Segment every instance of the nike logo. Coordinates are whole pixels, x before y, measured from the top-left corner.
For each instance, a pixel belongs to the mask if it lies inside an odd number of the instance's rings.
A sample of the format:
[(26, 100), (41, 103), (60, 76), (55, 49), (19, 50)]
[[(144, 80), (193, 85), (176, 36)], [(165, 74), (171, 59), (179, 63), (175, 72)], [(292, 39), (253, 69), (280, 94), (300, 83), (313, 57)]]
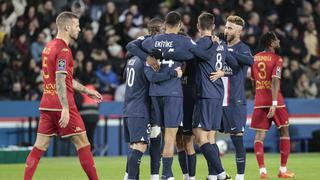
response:
[(232, 130), (232, 131), (236, 129), (236, 127), (234, 127), (230, 129)]

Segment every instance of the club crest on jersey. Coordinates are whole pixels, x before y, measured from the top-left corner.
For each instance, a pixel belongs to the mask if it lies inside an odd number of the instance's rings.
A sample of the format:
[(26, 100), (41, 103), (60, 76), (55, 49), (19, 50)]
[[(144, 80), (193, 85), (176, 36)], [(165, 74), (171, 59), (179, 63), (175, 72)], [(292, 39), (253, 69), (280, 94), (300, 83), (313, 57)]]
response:
[(279, 67), (277, 67), (276, 76), (281, 77), (281, 68)]
[(66, 68), (66, 60), (64, 59), (59, 59), (58, 62), (58, 70), (65, 70)]
[(224, 49), (223, 45), (219, 45), (216, 50), (217, 51), (224, 51)]

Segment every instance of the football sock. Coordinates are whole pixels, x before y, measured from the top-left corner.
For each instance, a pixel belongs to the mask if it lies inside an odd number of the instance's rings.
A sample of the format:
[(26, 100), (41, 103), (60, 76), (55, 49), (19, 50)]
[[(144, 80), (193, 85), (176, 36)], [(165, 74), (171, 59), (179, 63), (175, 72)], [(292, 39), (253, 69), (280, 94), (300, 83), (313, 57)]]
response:
[(178, 153), (178, 158), (181, 170), (182, 170), (183, 174), (188, 174), (188, 169), (187, 158), (186, 158), (187, 156), (185, 151), (184, 150), (179, 152)]
[(24, 180), (32, 180), (32, 178), (36, 169), (38, 164), (41, 157), (44, 153), (46, 151), (43, 151), (37, 148), (38, 147), (33, 147), (33, 148), (29, 154), (26, 160), (25, 171), (24, 176)]
[(173, 157), (163, 157), (162, 160), (163, 165), (162, 174), (162, 179), (167, 179), (171, 177), (173, 177), (172, 168)]
[(284, 138), (280, 138), (280, 147), (281, 161), (281, 165), (282, 167), (286, 167), (287, 162), (290, 152), (290, 138), (288, 137), (282, 137)]
[(141, 161), (141, 160), (143, 153), (138, 150), (134, 149), (133, 149), (130, 154), (128, 160), (127, 165), (128, 163), (128, 179), (137, 179), (138, 175), (139, 168)]
[(150, 160), (151, 174), (154, 175), (158, 175), (159, 173), (160, 166), (161, 154), (161, 135), (155, 138), (150, 138), (150, 145), (149, 149), (150, 153)]
[(127, 157), (126, 166), (126, 172), (128, 175), (128, 163), (129, 155), (131, 154), (132, 150), (132, 148), (128, 147)]
[(87, 175), (88, 176), (90, 180), (97, 180), (99, 179), (96, 172), (96, 168), (94, 162), (90, 147), (90, 145), (88, 145), (79, 149), (78, 150), (78, 155), (80, 162), (81, 165)]
[(211, 144), (207, 143), (204, 143), (200, 148), (200, 149), (207, 161), (209, 161), (211, 165), (213, 165), (216, 170), (217, 173), (219, 174), (223, 172), (225, 171), (223, 170), (219, 155), (217, 158), (217, 153), (215, 149)]
[(259, 168), (261, 168), (265, 167), (264, 160), (264, 147), (263, 142), (259, 141), (255, 141), (254, 144), (254, 153), (255, 153)]
[(196, 172), (196, 152), (195, 154), (189, 155), (187, 155), (188, 159), (188, 170), (189, 176), (190, 178), (195, 176)]
[(236, 178), (234, 179), (239, 180), (244, 180), (244, 174), (236, 174)]
[[(217, 175), (218, 174), (213, 165), (211, 165), (211, 163), (207, 161), (209, 175)], [(219, 151), (219, 150), (218, 146), (214, 143), (215, 144), (211, 144), (214, 149), (215, 149), (215, 153), (218, 153), (215, 155), (219, 157), (220, 156)]]
[(230, 136), (234, 146), (236, 150), (236, 160), (237, 170), (237, 174), (244, 174), (245, 171), (246, 151), (244, 147), (243, 140), (243, 136)]

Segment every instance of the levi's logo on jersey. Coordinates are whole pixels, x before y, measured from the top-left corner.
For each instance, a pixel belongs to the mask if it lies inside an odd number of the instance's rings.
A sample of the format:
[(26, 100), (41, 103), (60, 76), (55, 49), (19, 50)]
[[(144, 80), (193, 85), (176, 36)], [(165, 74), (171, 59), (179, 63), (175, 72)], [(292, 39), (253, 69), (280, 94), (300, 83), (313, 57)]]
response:
[(66, 70), (66, 59), (59, 59), (58, 62), (58, 70)]

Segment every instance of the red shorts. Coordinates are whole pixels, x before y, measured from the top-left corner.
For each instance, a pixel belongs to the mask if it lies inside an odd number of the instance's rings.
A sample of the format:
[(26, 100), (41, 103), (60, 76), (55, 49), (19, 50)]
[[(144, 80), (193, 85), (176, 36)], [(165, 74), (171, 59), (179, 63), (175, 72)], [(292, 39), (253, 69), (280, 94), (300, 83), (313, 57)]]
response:
[(269, 119), (267, 117), (268, 111), (269, 113), (269, 108), (255, 108), (252, 117), (252, 119), (250, 127), (251, 129), (264, 130), (269, 130), (273, 121), (278, 128), (280, 128), (284, 126), (288, 126), (289, 124), (288, 117), (288, 113), (286, 108), (285, 107), (281, 107), (276, 109), (274, 117)]
[(65, 128), (61, 128), (59, 125), (59, 120), (61, 115), (61, 111), (50, 111), (40, 110), (40, 118), (38, 130), (38, 133), (44, 135), (49, 136), (58, 135), (62, 137), (68, 137), (73, 135), (80, 134), (86, 132), (84, 124), (82, 119), (77, 109), (75, 108), (71, 108), (69, 112), (70, 114), (70, 119), (68, 124)]

